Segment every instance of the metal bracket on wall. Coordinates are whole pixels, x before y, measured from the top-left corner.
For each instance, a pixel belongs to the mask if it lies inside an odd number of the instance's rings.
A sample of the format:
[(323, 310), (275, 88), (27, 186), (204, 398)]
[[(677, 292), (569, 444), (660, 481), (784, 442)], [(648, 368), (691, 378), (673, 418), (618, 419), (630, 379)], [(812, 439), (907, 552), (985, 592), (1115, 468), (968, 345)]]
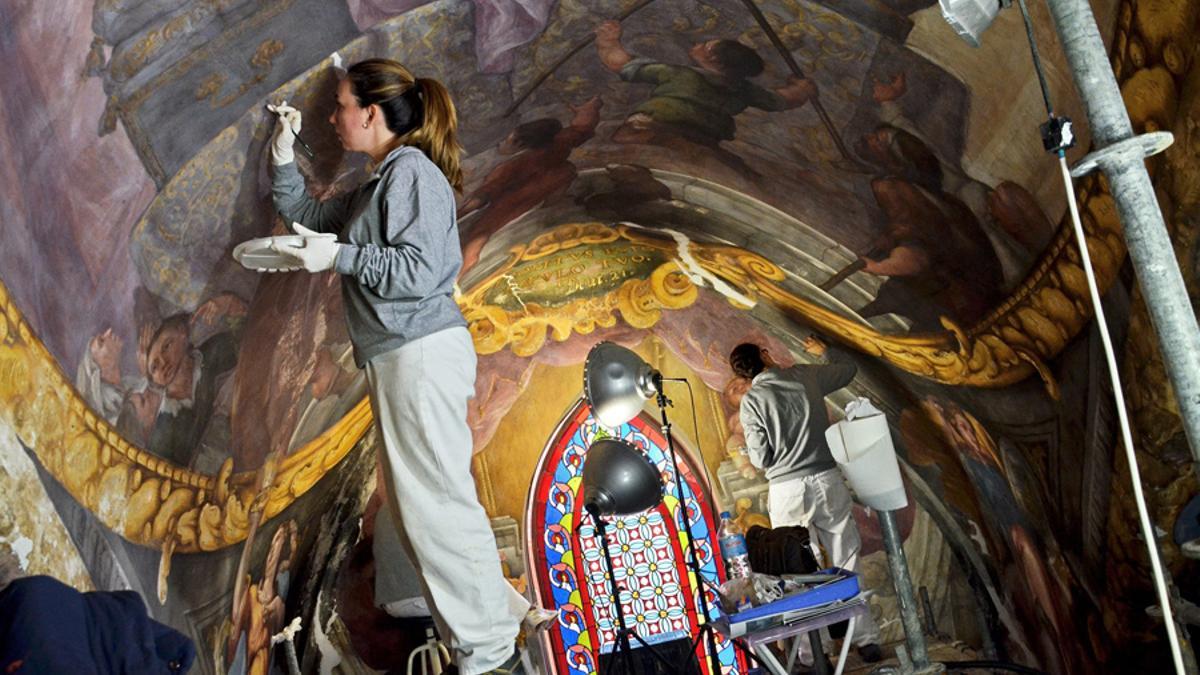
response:
[(1121, 163), (1145, 159), (1166, 150), (1174, 141), (1173, 133), (1165, 131), (1156, 131), (1141, 134), (1122, 140), (1090, 153), (1080, 160), (1070, 171), (1072, 177), (1079, 178), (1099, 168), (1106, 168)]

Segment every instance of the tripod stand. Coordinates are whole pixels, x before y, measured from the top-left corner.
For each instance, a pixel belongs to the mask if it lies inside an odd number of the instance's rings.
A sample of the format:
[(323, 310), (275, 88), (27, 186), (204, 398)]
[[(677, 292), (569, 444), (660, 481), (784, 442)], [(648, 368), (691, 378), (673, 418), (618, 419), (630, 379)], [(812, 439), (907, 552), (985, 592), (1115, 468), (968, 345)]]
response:
[(670, 672), (677, 672), (676, 667), (632, 629), (626, 626), (620, 595), (621, 587), (617, 584), (614, 566), (609, 549), (609, 540), (607, 534), (607, 525), (600, 515), (600, 509), (592, 502), (584, 506), (590, 515), (599, 533), (603, 555), (608, 572), (610, 590), (615, 610), (618, 627), (613, 655), (607, 666), (600, 675), (608, 675), (621, 672), (617, 665), (623, 662), (628, 667), (632, 662), (632, 646), (630, 642), (631, 637)]
[(662, 426), (673, 466), (674, 479), (682, 516), (683, 526), (687, 534), (689, 553), (687, 563), (689, 570), (697, 582), (698, 604), (704, 621), (693, 641), (690, 653), (697, 659), (697, 668), (699, 663), (695, 653), (702, 640), (706, 640), (710, 662), (710, 675), (720, 675), (721, 671), (715, 636), (716, 632), (708, 606), (696, 545), (687, 511), (681, 472), (666, 409), (671, 403), (663, 391), (663, 382), (668, 379), (675, 380), (675, 378), (663, 378), (661, 374), (654, 373), (653, 378), (657, 404), (660, 410)]

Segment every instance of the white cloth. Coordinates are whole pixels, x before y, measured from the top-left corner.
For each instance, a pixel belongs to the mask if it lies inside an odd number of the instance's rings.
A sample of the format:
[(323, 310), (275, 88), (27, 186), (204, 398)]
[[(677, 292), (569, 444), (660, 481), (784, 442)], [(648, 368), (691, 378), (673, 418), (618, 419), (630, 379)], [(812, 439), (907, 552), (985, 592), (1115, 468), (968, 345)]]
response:
[[(857, 573), (861, 539), (852, 515), (852, 498), (841, 471), (835, 468), (807, 476), (769, 483), (768, 509), (772, 527), (802, 526), (814, 531), (830, 559), (825, 561), (828, 567), (839, 567)], [(853, 643), (859, 646), (877, 642), (879, 638), (879, 628), (873, 617), (869, 613), (857, 622)]]
[(495, 539), (486, 513), (479, 501), (470, 468), (473, 444), (467, 421), (467, 403), (474, 393), (476, 354), (468, 331), (460, 326), (419, 338), (368, 360), (366, 367), (371, 402), (384, 451), (382, 461), (390, 512), (399, 527), (400, 541), (420, 576), (433, 618), (463, 675), (479, 675), (504, 663), (511, 656), (527, 603), (517, 612), (511, 597), (511, 587), (503, 577)]
[(101, 376), (100, 369), (89, 349), (85, 349), (77, 370), (75, 385), (84, 400), (94, 412), (100, 415), (111, 425), (116, 425), (127, 390), (131, 387), (146, 384), (132, 381), (132, 378), (124, 378), (121, 386), (104, 381)]

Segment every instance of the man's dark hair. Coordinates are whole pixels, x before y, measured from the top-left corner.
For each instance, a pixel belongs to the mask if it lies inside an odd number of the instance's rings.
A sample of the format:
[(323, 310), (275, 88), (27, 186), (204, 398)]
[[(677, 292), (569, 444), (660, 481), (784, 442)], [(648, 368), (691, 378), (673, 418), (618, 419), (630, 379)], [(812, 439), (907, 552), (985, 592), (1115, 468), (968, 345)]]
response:
[(763, 360), (761, 347), (753, 343), (742, 343), (733, 349), (729, 357), (729, 363), (734, 373), (740, 377), (751, 379), (765, 369), (765, 364)]
[(148, 351), (158, 341), (162, 334), (170, 330), (181, 330), (190, 342), (190, 315), (187, 313), (178, 313), (164, 319), (157, 328), (147, 346)]
[(524, 148), (535, 149), (542, 148), (550, 145), (563, 126), (559, 120), (551, 118), (543, 118), (524, 123), (516, 127), (514, 131), (517, 142)]
[(716, 41), (712, 48), (712, 54), (726, 75), (731, 77), (742, 78), (750, 78), (760, 75), (764, 69), (764, 62), (755, 50), (735, 40), (723, 39)]

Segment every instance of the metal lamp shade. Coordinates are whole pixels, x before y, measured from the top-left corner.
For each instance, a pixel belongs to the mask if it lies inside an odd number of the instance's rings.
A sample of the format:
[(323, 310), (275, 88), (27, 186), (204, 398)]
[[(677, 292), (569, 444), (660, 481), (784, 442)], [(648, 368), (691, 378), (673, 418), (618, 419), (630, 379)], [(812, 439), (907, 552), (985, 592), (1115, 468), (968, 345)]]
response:
[(585, 508), (594, 515), (624, 515), (648, 510), (658, 504), (663, 498), (663, 486), (660, 473), (637, 447), (625, 441), (614, 439), (601, 439), (591, 444), (586, 454), (582, 478), (582, 492)]
[(606, 340), (594, 346), (586, 359), (584, 374), (584, 388), (586, 399), (595, 417), (604, 425), (610, 427), (618, 426), (634, 418), (642, 409), (644, 401), (655, 395), (655, 371), (633, 351)]

